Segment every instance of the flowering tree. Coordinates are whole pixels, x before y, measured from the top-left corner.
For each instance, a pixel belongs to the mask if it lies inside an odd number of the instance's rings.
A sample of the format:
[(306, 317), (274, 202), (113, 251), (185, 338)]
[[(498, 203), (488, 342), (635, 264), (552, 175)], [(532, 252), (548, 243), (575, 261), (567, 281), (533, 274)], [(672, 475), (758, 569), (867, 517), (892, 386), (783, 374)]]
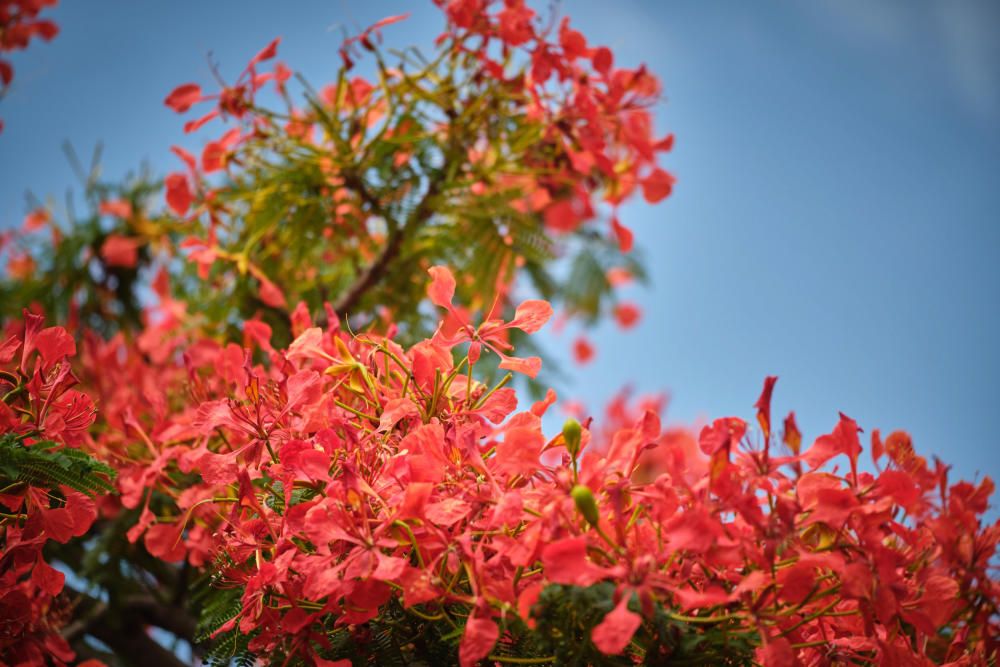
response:
[[(57, 0), (0, 0), (0, 100), (5, 95), (13, 79), (14, 71), (12, 64), (2, 56), (7, 52), (23, 50), (37, 37), (50, 42), (58, 33), (58, 26), (50, 20), (39, 16), (44, 8), (57, 4)], [(3, 129), (3, 124), (0, 120), (0, 133)]]
[[(258, 52), (232, 83), (180, 85), (165, 98), (191, 134), (213, 131), (198, 150), (173, 146), (180, 167), (159, 183), (145, 174), (113, 185), (87, 178), (88, 217), (65, 221), (40, 208), (2, 240), (8, 272), (0, 287), (0, 659), (4, 664), (179, 665), (185, 655), (215, 663), (348, 665), (641, 664), (990, 664), (997, 659), (997, 584), (993, 565), (1000, 525), (984, 523), (992, 481), (949, 483), (947, 466), (918, 457), (907, 434), (871, 432), (869, 465), (863, 465), (859, 425), (846, 416), (806, 448), (791, 413), (779, 424), (769, 412), (775, 378), (766, 378), (753, 425), (736, 416), (719, 419), (699, 431), (662, 428), (656, 401), (615, 400), (602, 418), (569, 419), (560, 432), (545, 434), (541, 420), (557, 398), (543, 389), (546, 373), (528, 338), (559, 313), (588, 322), (611, 313), (625, 329), (640, 315), (614, 288), (643, 272), (616, 209), (633, 195), (658, 203), (674, 185), (658, 159), (673, 139), (654, 136), (650, 110), (660, 86), (647, 70), (616, 67), (610, 50), (593, 46), (565, 20), (544, 21), (518, 0), (438, 2), (447, 22), (431, 53), (386, 50), (381, 40), (402, 17), (391, 17), (344, 41), (334, 82), (316, 90), (278, 61), (278, 40)], [(585, 339), (573, 344), (581, 361), (594, 353)]]

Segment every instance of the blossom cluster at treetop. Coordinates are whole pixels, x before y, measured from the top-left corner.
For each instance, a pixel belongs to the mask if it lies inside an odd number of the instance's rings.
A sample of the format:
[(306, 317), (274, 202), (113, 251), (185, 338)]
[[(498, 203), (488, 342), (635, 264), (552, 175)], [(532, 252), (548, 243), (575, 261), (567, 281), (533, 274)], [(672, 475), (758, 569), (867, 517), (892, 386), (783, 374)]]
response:
[[(629, 330), (642, 316), (616, 289), (644, 275), (618, 208), (636, 194), (653, 204), (669, 196), (675, 180), (659, 163), (674, 137), (655, 138), (651, 119), (660, 84), (645, 68), (619, 68), (608, 48), (593, 45), (566, 20), (544, 20), (522, 0), (437, 0), (447, 24), (431, 55), (384, 50), (385, 34), (406, 17), (391, 17), (344, 41), (335, 83), (297, 93), (276, 39), (253, 57), (231, 85), (182, 84), (164, 99), (192, 134), (225, 125), (196, 152), (172, 147), (183, 168), (158, 181), (147, 176), (86, 186), (91, 215), (62, 223), (50, 208), (34, 208), (20, 229), (0, 236), (6, 274), (0, 286), (0, 665), (181, 665), (182, 650), (211, 664), (316, 665), (796, 665), (991, 665), (1000, 657), (1000, 590), (995, 563), (1000, 523), (987, 521), (993, 481), (952, 481), (947, 464), (919, 456), (907, 432), (866, 432), (846, 414), (810, 444), (791, 415), (771, 415), (775, 377), (766, 377), (750, 417), (721, 417), (699, 428), (664, 426), (661, 403), (619, 395), (601, 416), (577, 408), (559, 431), (544, 426), (560, 406), (534, 335), (552, 321), (582, 327), (607, 315)], [(596, 352), (583, 332), (571, 342), (574, 359), (585, 364)], [(356, 74), (369, 61), (375, 74)]]

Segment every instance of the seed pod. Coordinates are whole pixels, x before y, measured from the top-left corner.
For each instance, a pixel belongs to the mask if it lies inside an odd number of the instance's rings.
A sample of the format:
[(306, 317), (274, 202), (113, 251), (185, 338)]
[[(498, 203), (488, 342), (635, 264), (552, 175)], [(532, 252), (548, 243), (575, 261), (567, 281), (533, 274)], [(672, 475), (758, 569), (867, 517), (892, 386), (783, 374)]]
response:
[(579, 453), (581, 440), (582, 430), (580, 423), (575, 418), (568, 418), (564, 424), (562, 431), (562, 435), (567, 449), (574, 461)]
[(599, 512), (594, 495), (590, 489), (584, 485), (575, 485), (571, 491), (571, 495), (574, 500), (577, 509), (589, 524), (596, 526), (599, 522)]

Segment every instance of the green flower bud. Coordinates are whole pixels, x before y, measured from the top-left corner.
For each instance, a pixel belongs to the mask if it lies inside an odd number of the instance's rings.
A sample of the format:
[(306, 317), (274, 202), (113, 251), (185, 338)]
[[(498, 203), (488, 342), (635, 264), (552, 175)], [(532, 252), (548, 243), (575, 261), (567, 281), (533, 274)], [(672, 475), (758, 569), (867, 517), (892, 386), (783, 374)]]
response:
[(571, 491), (571, 495), (574, 500), (577, 509), (589, 524), (596, 526), (599, 522), (599, 512), (594, 495), (590, 489), (584, 485), (575, 485)]
[(573, 418), (568, 418), (564, 424), (562, 431), (562, 435), (567, 449), (573, 459), (575, 460), (580, 450), (581, 437), (582, 433), (582, 428), (579, 422)]

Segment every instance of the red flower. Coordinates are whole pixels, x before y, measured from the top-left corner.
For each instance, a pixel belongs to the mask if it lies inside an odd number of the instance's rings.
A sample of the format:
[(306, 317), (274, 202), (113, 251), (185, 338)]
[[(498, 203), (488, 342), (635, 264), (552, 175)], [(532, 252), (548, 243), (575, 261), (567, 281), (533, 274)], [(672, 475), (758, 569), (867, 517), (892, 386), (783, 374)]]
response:
[(594, 348), (586, 338), (581, 336), (574, 341), (573, 348), (574, 359), (581, 364), (585, 364), (591, 361), (595, 354)]
[(467, 619), (462, 640), (459, 647), (459, 662), (462, 667), (472, 667), (487, 656), (493, 648), (499, 637), (499, 629), (494, 621), (488, 617), (473, 615)]
[(26, 232), (32, 232), (42, 228), (51, 221), (51, 215), (45, 208), (40, 208), (34, 210), (26, 216), (22, 224), (22, 229)]
[(609, 576), (611, 572), (593, 563), (587, 556), (587, 539), (583, 536), (579, 536), (555, 541), (545, 546), (542, 552), (542, 563), (548, 578), (551, 582), (559, 584), (583, 586), (589, 586)]
[(525, 6), (523, 0), (509, 0), (502, 11), (497, 14), (498, 22), (498, 37), (510, 46), (518, 46), (534, 38), (534, 31), (530, 23), (536, 12)]
[(771, 415), (770, 410), (771, 398), (774, 386), (778, 378), (775, 376), (769, 376), (765, 378), (764, 387), (760, 396), (754, 406), (758, 411), (757, 418), (765, 438), (765, 442), (769, 441), (771, 430)]
[(671, 194), (675, 181), (674, 177), (662, 169), (655, 168), (648, 176), (641, 180), (643, 194), (646, 200), (651, 203), (657, 203)]
[(132, 268), (136, 267), (138, 262), (138, 249), (142, 242), (141, 239), (113, 234), (107, 237), (101, 247), (100, 254), (105, 263), (109, 266)]
[(132, 207), (130, 202), (123, 200), (108, 200), (100, 203), (99, 210), (102, 215), (109, 215), (124, 219), (131, 218), (133, 213)]
[(621, 328), (626, 330), (635, 326), (641, 317), (641, 311), (639, 307), (633, 303), (629, 302), (622, 302), (615, 306), (613, 312), (615, 318)]
[(642, 620), (640, 616), (628, 609), (628, 603), (631, 596), (631, 591), (627, 591), (620, 599), (612, 611), (608, 613), (600, 623), (593, 628), (591, 637), (594, 644), (601, 652), (607, 655), (619, 655), (631, 641), (634, 634), (641, 624)]
[(186, 214), (190, 207), (193, 201), (193, 197), (186, 175), (180, 172), (175, 172), (168, 175), (165, 180), (166, 194), (166, 200), (171, 209), (178, 215), (182, 216)]
[(852, 470), (856, 479), (856, 471), (857, 459), (862, 449), (858, 435), (859, 429), (856, 422), (845, 415), (841, 412), (840, 420), (831, 434), (822, 436), (815, 441), (813, 445), (802, 457), (814, 470), (833, 457), (842, 454), (849, 458)]
[(177, 86), (164, 101), (164, 104), (179, 113), (186, 112), (192, 106), (202, 100), (202, 92), (199, 85), (192, 83)]
[(445, 308), (460, 324), (459, 332), (452, 336), (443, 335), (440, 328), (436, 338), (450, 347), (464, 341), (472, 342), (474, 351), (481, 343), (501, 357), (500, 368), (520, 372), (534, 378), (540, 369), (541, 361), (539, 357), (519, 358), (505, 354), (513, 348), (505, 339), (506, 331), (512, 328), (517, 328), (528, 334), (537, 332), (552, 316), (552, 308), (548, 302), (541, 300), (525, 300), (517, 308), (513, 318), (510, 322), (488, 319), (474, 329), (452, 304), (455, 290), (455, 279), (446, 267), (436, 266), (429, 270), (432, 280), (427, 292), (432, 303)]
[(619, 245), (619, 250), (623, 253), (627, 253), (631, 251), (634, 243), (634, 236), (632, 231), (620, 223), (617, 216), (612, 216), (611, 221), (612, 228)]

